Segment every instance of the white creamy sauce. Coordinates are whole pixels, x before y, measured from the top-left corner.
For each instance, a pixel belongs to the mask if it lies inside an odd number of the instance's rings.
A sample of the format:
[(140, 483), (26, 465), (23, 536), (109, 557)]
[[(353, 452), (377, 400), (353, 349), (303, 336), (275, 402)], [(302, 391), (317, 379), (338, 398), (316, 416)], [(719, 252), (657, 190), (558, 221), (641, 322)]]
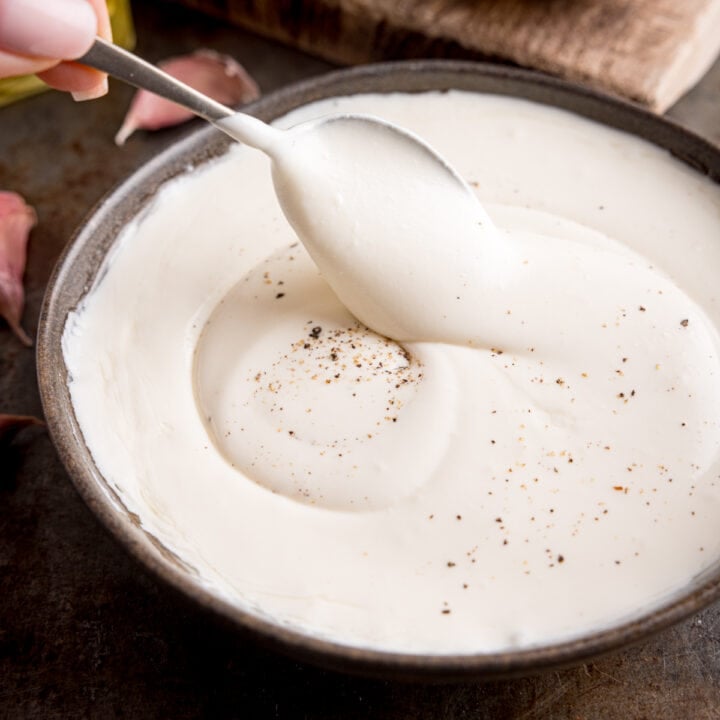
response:
[[(308, 212), (299, 234), (321, 239), (307, 253), (279, 210), (266, 157), (244, 147), (165, 186), (148, 210), (125, 230), (101, 280), (67, 323), (63, 344), (74, 408), (87, 443), (102, 474), (145, 528), (189, 565), (210, 589), (247, 610), (310, 634), (349, 644), (406, 652), (471, 653), (557, 642), (621, 622), (666, 600), (720, 557), (720, 373), (716, 285), (720, 261), (720, 190), (655, 147), (567, 113), (514, 99), (454, 92), (444, 94), (360, 96), (316, 103), (282, 118), (283, 127), (331, 112), (372, 113), (414, 131), (439, 151), (475, 190), (482, 203), (471, 235), (454, 215), (450, 234), (435, 241), (422, 230), (438, 224), (420, 207), (414, 243), (396, 226), (392, 211), (420, 189), (396, 190), (381, 223), (367, 206), (362, 173), (353, 192), (332, 192), (326, 216)], [(345, 135), (338, 142), (361, 163), (364, 150)], [(285, 166), (279, 184), (292, 194), (293, 170)], [(314, 188), (329, 193), (334, 182), (319, 175)], [(386, 157), (389, 188), (395, 159)], [(322, 212), (322, 200), (302, 200)]]

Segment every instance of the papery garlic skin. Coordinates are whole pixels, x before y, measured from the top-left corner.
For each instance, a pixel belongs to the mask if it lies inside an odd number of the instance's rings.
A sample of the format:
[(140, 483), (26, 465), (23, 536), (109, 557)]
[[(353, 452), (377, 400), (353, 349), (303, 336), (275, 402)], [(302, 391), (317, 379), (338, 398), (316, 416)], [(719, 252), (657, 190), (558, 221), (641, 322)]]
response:
[[(720, 189), (648, 143), (564, 112), (515, 99), (452, 92), (443, 94), (358, 96), (315, 103), (280, 120), (283, 127), (330, 112), (371, 113), (408, 128), (430, 142), (475, 189), (509, 249), (503, 287), (486, 286), (487, 302), (477, 310), (452, 297), (483, 338), (474, 348), (416, 338), (401, 347), (361, 328), (328, 288), (290, 230), (274, 198), (267, 159), (246, 148), (234, 147), (226, 157), (166, 185), (150, 210), (126, 229), (101, 281), (67, 322), (63, 343), (74, 410), (99, 470), (146, 529), (197, 571), (207, 588), (248, 611), (305, 633), (351, 645), (402, 652), (479, 653), (555, 643), (618, 624), (666, 601), (720, 557), (720, 412), (717, 274), (720, 267)], [(408, 283), (397, 290), (433, 299), (431, 282), (418, 287)], [(442, 248), (428, 261), (442, 278)], [(382, 278), (382, 243), (377, 243), (377, 273)]]

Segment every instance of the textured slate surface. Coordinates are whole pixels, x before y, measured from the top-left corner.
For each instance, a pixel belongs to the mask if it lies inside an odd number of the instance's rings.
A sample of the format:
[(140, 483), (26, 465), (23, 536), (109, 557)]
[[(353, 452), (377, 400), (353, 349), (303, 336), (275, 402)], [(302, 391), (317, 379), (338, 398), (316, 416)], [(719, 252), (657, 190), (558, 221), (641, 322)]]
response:
[[(158, 583), (118, 547), (79, 500), (43, 430), (34, 428), (24, 431), (0, 456), (0, 718), (346, 718), (490, 719), (687, 718), (720, 718), (720, 605), (637, 647), (578, 668), (510, 681), (453, 685), (411, 685), (354, 678), (316, 669), (259, 649), (254, 643)], [(28, 303), (24, 324), (34, 333), (44, 287), (55, 259), (86, 212), (111, 186), (183, 132), (175, 130), (135, 138), (120, 152), (111, 142), (131, 92), (116, 84), (107, 99), (82, 106), (51, 92), (0, 111), (0, 187), (21, 191), (38, 210), (40, 222), (32, 237), (27, 277)], [(253, 73), (265, 91), (326, 70), (329, 65), (174, 7), (135, 3), (141, 53), (152, 60), (207, 44), (236, 55)], [(33, 351), (21, 347), (4, 327), (0, 329), (0, 412), (40, 414)], [(677, 119), (720, 144), (720, 64), (702, 84), (670, 112)]]

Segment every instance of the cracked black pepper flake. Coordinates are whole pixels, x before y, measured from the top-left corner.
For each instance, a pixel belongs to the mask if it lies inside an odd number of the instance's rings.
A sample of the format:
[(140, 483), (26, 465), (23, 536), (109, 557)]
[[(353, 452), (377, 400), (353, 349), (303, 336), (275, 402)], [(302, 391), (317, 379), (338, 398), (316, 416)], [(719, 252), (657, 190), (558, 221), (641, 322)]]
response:
[(680, 325), (683, 327), (687, 327), (689, 324), (689, 319), (684, 319), (680, 321)]
[(285, 296), (285, 294), (284, 292), (280, 292), (276, 294), (276, 299), (279, 299)]

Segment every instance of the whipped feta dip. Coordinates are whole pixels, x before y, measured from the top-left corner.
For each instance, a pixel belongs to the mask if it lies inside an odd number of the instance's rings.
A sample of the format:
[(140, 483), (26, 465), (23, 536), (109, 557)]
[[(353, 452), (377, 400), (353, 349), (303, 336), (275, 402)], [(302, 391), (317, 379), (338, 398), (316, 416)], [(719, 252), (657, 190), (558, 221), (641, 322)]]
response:
[(98, 281), (66, 325), (63, 347), (74, 411), (99, 471), (145, 528), (192, 569), (210, 590), (252, 613), (314, 636), (350, 645), (410, 653), (481, 653), (555, 643), (612, 626), (665, 601), (720, 557), (720, 377), (717, 282), (720, 265), (720, 189), (651, 144), (562, 111), (520, 100), (452, 91), (448, 93), (364, 95), (317, 102), (280, 119), (280, 127), (333, 112), (371, 113), (415, 132), (440, 152), (476, 192), (483, 208), (478, 257), (452, 255), (446, 241), (397, 244), (380, 234), (371, 248), (357, 248), (346, 233), (337, 240), (337, 261), (315, 248), (312, 259), (284, 218), (274, 195), (268, 159), (251, 149), (234, 145), (225, 156), (169, 183), (121, 235)]

